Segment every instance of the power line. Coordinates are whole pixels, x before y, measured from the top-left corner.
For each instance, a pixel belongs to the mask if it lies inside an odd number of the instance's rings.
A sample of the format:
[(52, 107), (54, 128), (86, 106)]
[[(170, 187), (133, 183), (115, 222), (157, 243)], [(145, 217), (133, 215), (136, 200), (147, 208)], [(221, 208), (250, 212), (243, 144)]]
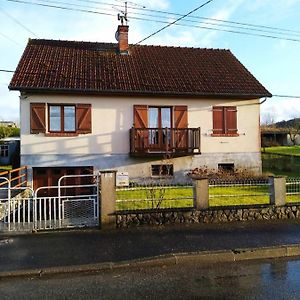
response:
[[(254, 24), (242, 22), (231, 21), (213, 18), (204, 17), (198, 16), (191, 16), (187, 18), (190, 19), (200, 19), (218, 22), (225, 23), (233, 24), (252, 27), (263, 28), (278, 31), (288, 32), (292, 32), (300, 35), (300, 31), (276, 27), (273, 27), (264, 25)], [(135, 10), (139, 10), (146, 11), (168, 15), (179, 16), (183, 16), (182, 14), (171, 12), (159, 10), (149, 9), (145, 8), (145, 7), (141, 8), (130, 6), (126, 6), (129, 8)], [(74, 1), (81, 2), (85, 2), (103, 5), (112, 5), (112, 3), (103, 2), (99, 1), (85, 0), (72, 0)], [(114, 4), (114, 6), (122, 7), (124, 6)], [(138, 13), (142, 16), (144, 14)], [(159, 17), (161, 16), (156, 16)]]
[(300, 99), (300, 95), (290, 95), (280, 94), (282, 95), (278, 94), (273, 94), (275, 95), (271, 95), (274, 97), (285, 98), (291, 98)]
[(188, 16), (200, 9), (207, 5), (214, 0), (209, 0), (207, 1), (201, 5), (192, 10), (186, 14), (177, 19), (170, 23), (160, 29), (149, 35), (133, 45), (134, 46), (143, 42), (153, 36), (159, 33), (165, 29), (171, 26)]
[(16, 72), (11, 70), (0, 69), (0, 72), (12, 73)]
[(53, 5), (44, 4), (40, 3), (28, 2), (20, 0), (5, 0), (9, 2), (14, 2), (24, 4), (35, 5), (45, 7), (54, 8), (64, 10), (76, 11), (80, 12), (89, 13), (97, 14), (109, 16), (114, 16), (115, 18), (115, 14), (110, 14), (102, 12), (90, 11), (92, 10), (75, 9), (68, 7), (59, 6)]
[[(197, 16), (191, 16), (185, 21), (195, 23), (201, 23), (216, 26), (223, 26), (235, 28), (245, 30), (260, 31), (269, 33), (280, 34), (284, 34), (284, 32), (290, 32), (289, 35), (300, 35), (299, 31), (292, 30), (275, 27), (260, 25), (256, 25), (248, 23), (236, 22)], [(90, 13), (103, 14), (111, 16), (114, 16), (114, 14), (109, 14), (101, 12), (83, 10), (79, 10), (68, 7), (64, 7), (58, 6), (48, 5), (40, 3), (12, 0), (7, 0), (5, 1), (16, 2), (26, 4), (38, 5), (43, 6), (68, 10), (73, 11), (78, 11), (86, 13)], [(158, 13), (176, 16), (183, 16), (183, 15), (176, 13), (169, 12), (157, 10), (133, 7), (134, 6), (127, 6), (131, 9), (149, 11)], [(249, 26), (254, 28), (249, 28), (232, 25), (228, 25), (212, 23), (204, 22), (198, 22), (194, 20), (189, 20), (189, 18), (198, 19), (210, 20), (216, 22), (235, 24), (239, 24), (243, 26)], [(97, 9), (99, 8), (85, 5), (77, 5), (73, 3), (53, 1), (49, 0), (40, 0), (47, 3), (65, 4), (80, 7), (85, 7)], [(103, 2), (88, 0), (73, 0), (79, 2), (85, 1), (86, 2), (109, 6), (113, 5), (119, 7), (123, 6), (107, 2)], [(150, 16), (148, 17), (162, 18), (162, 16), (156, 15), (152, 15), (141, 13), (134, 13), (132, 14)], [(257, 28), (266, 28), (273, 31), (268, 31), (264, 29), (255, 29)], [(142, 19), (145, 21), (150, 21), (155, 22), (154, 20), (146, 19)], [(141, 18), (130, 17), (133, 19), (141, 20)], [(155, 21), (157, 22), (168, 23), (161, 21)], [(187, 26), (184, 24), (179, 24), (182, 26)], [(235, 33), (237, 32), (231, 31), (227, 31), (230, 32)], [(203, 28), (206, 29), (213, 29), (211, 28)], [(273, 32), (275, 31), (282, 31), (280, 32)]]
[(1, 37), (2, 36), (13, 43), (19, 46), (23, 46), (22, 45), (18, 43), (18, 42), (6, 35), (0, 32)]
[[(194, 28), (210, 30), (213, 30), (223, 32), (233, 33), (242, 35), (255, 36), (267, 38), (268, 38), (291, 41), (296, 42), (300, 42), (300, 39), (284, 37), (271, 35), (269, 34), (261, 34), (248, 32), (244, 31), (240, 31), (227, 29), (214, 28), (206, 26), (188, 25), (183, 23), (177, 24), (177, 23), (173, 25)], [(39, 3), (30, 2), (19, 0), (6, 0), (6, 1), (19, 3), (24, 4), (36, 5), (44, 7), (54, 8), (59, 9), (72, 11), (76, 11), (86, 13), (100, 14), (101, 15), (111, 16), (115, 17), (115, 14), (111, 14), (109, 13), (90, 10), (70, 8), (71, 7), (66, 7), (55, 5), (51, 5)], [(167, 21), (162, 21), (150, 19), (135, 17), (131, 17), (131, 19), (143, 21), (156, 22), (156, 23), (169, 24)], [(239, 29), (243, 30), (247, 30), (246, 28), (240, 27)], [(274, 33), (277, 34), (284, 34), (282, 33)]]
[[(239, 23), (245, 25), (252, 27), (248, 28), (235, 25), (228, 25), (228, 23), (240, 24), (237, 22), (233, 22), (209, 18), (199, 17), (195, 17), (191, 16), (188, 18), (195, 18), (193, 20), (187, 19), (186, 22), (216, 26), (225, 26), (229, 28), (239, 29), (244, 30), (261, 32), (277, 34), (281, 35), (286, 34), (284, 31), (293, 32), (288, 34), (294, 36), (300, 36), (300, 32), (272, 27), (264, 26), (260, 25), (260, 26), (243, 23)], [(47, 3), (62, 4), (86, 8), (98, 9), (97, 7), (93, 6), (70, 3), (71, 2), (65, 2), (49, 0), (40, 0)], [(165, 17), (163, 16), (144, 13), (131, 13), (131, 15), (145, 16), (150, 17), (165, 19)], [(110, 5), (110, 3), (106, 3), (94, 1), (85, 1), (92, 3), (99, 3), (102, 5)], [(208, 22), (199, 21), (198, 19), (202, 19), (211, 20), (215, 23)], [(184, 16), (179, 14), (171, 13), (166, 12), (166, 14)], [(156, 20), (144, 19), (145, 20), (154, 22)], [(106, 11), (115, 11), (110, 9), (106, 9)], [(113, 6), (121, 7), (121, 5), (115, 5)], [(84, 0), (74, 0), (80, 2)], [(226, 25), (222, 24), (222, 22), (226, 22)], [(269, 28), (268, 30), (259, 28)], [(131, 18), (140, 20), (140, 18)], [(165, 20), (164, 23), (169, 24)], [(252, 28), (256, 26), (258, 28)], [(219, 23), (214, 22), (218, 21)], [(159, 20), (156, 21), (159, 22)], [(133, 8), (135, 7), (130, 7)], [(182, 25), (184, 24), (179, 24)]]
[(32, 34), (36, 37), (39, 38), (35, 33), (28, 28), (18, 20), (8, 13), (1, 7), (0, 6), (0, 11), (5, 15), (11, 19), (20, 26), (27, 31)]

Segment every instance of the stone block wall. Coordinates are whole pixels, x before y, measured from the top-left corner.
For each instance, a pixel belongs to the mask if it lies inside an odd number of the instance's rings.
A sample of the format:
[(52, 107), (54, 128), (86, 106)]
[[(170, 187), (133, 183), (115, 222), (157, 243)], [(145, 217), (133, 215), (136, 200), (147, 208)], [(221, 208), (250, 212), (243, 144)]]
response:
[(194, 210), (196, 209), (188, 210), (184, 209), (180, 210), (167, 210), (126, 212), (116, 212), (116, 224), (117, 228), (121, 228), (134, 227), (144, 225), (158, 225), (188, 223), (213, 223), (236, 222), (240, 222), (260, 220), (269, 220), (292, 219), (300, 219), (300, 204), (293, 204), (279, 207), (272, 205), (265, 206), (239, 207), (212, 208), (205, 210)]

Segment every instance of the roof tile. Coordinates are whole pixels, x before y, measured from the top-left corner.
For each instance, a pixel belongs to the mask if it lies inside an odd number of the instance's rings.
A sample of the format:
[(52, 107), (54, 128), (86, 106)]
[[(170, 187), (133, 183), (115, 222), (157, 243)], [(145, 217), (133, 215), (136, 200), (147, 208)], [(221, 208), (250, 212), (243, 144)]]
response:
[(102, 43), (47, 40), (34, 40), (29, 41), (10, 84), (9, 89), (22, 91), (31, 90), (89, 92), (103, 94), (111, 93), (126, 94), (149, 94), (184, 95), (204, 97), (209, 96), (227, 96), (247, 98), (272, 96), (234, 56), (229, 50), (172, 47), (158, 46), (137, 46), (130, 48), (129, 55), (117, 55), (116, 44)]

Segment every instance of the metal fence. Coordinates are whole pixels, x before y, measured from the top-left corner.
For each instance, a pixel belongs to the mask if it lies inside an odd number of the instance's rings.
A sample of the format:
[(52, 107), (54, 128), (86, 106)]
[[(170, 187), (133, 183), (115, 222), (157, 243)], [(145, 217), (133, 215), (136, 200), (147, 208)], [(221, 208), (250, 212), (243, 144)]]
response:
[(286, 181), (286, 201), (289, 202), (300, 202), (300, 178), (287, 178)]
[(216, 206), (224, 206), (245, 205), (268, 204), (270, 203), (270, 184), (268, 179), (248, 179), (244, 180), (225, 181), (217, 180), (210, 180), (209, 185), (209, 206), (213, 207)]
[(157, 209), (182, 208), (189, 208), (193, 207), (193, 187), (190, 183), (186, 184), (180, 185), (170, 182), (163, 181), (165, 182), (132, 183), (131, 183), (129, 187), (123, 187), (116, 190), (116, 211), (125, 210), (134, 210)]
[[(6, 182), (0, 189), (4, 192), (0, 201), (0, 230), (24, 231), (31, 230), (39, 230), (63, 228), (70, 227), (95, 226), (99, 224), (98, 217), (99, 177), (96, 175), (76, 175), (76, 177), (92, 177), (92, 181), (90, 184), (72, 185), (63, 185), (61, 181), (75, 175), (67, 175), (60, 178), (57, 186), (49, 186), (41, 187), (34, 191), (28, 187), (11, 187), (11, 183), (8, 179), (0, 177), (0, 182)], [(90, 193), (73, 195), (65, 190), (81, 189), (81, 187), (84, 191), (89, 190)], [(56, 196), (41, 196), (43, 191), (56, 190)]]

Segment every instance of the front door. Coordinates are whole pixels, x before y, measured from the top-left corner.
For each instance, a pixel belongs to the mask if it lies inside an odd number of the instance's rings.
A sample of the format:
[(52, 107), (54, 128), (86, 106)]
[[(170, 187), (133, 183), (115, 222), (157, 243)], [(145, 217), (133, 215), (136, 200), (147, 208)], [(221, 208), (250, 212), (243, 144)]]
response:
[(148, 120), (149, 136), (149, 147), (151, 150), (162, 151), (169, 150), (171, 145), (171, 133), (170, 129), (172, 128), (172, 109), (169, 107), (149, 107), (148, 116), (149, 116)]

